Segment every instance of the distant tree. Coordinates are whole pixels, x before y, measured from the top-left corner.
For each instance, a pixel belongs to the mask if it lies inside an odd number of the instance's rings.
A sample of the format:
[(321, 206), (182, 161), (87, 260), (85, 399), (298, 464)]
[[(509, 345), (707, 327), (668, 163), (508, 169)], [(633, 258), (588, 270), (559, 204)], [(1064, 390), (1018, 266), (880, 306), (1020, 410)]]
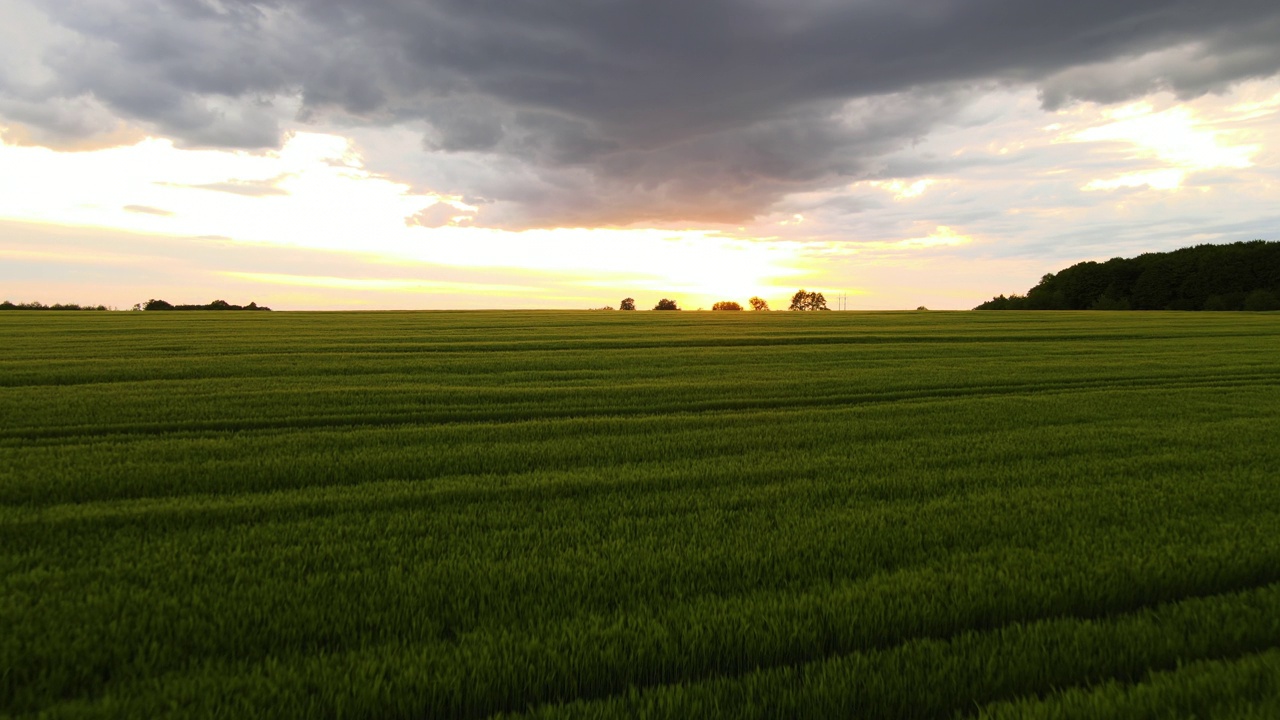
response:
[(1214, 295), (1208, 296), (1202, 310), (1209, 311), (1225, 311), (1230, 309), (1227, 304), (1224, 298), (1220, 295)]
[(1005, 295), (1000, 294), (974, 308), (976, 310), (1009, 310), (1009, 300)]
[(753, 311), (768, 311), (769, 307), (767, 301), (757, 296), (754, 296), (748, 301)]
[(175, 309), (173, 305), (163, 300), (157, 299), (149, 299), (148, 301), (142, 304), (142, 309), (147, 311), (164, 310), (170, 310)]
[(789, 309), (793, 311), (825, 311), (830, 310), (826, 305), (825, 298), (822, 293), (816, 292), (807, 292), (802, 288), (793, 295)]
[(928, 311), (928, 307), (921, 305), (923, 306), (919, 306), (915, 309), (918, 311)]
[(713, 304), (712, 311), (741, 311), (743, 308), (739, 303), (731, 301), (720, 301)]
[(622, 300), (620, 304), (620, 310), (627, 311), (632, 311), (636, 310), (634, 298), (629, 297)]
[(664, 298), (657, 303), (653, 310), (668, 311), (677, 311), (680, 309), (675, 301)]

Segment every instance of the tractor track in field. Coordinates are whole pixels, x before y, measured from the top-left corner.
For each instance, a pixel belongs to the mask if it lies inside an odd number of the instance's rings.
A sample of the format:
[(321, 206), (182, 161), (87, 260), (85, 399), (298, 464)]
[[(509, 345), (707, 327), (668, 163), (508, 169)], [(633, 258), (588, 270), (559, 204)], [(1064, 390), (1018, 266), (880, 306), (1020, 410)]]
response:
[(701, 400), (626, 408), (614, 403), (549, 410), (511, 409), (500, 406), (471, 410), (358, 413), (291, 418), (261, 418), (112, 424), (103, 426), (47, 426), (36, 428), (9, 427), (0, 431), (0, 442), (51, 439), (102, 438), (135, 435), (156, 435), (369, 426), (465, 424), (500, 424), (592, 418), (613, 418), (807, 410), (815, 408), (858, 407), (910, 402), (928, 403), (961, 398), (987, 398), (1026, 395), (1044, 396), (1073, 393), (1230, 388), (1257, 386), (1274, 387), (1280, 385), (1280, 372), (1252, 372), (1200, 378), (1166, 375), (971, 386), (956, 386), (869, 392), (840, 393), (799, 398), (782, 396)]

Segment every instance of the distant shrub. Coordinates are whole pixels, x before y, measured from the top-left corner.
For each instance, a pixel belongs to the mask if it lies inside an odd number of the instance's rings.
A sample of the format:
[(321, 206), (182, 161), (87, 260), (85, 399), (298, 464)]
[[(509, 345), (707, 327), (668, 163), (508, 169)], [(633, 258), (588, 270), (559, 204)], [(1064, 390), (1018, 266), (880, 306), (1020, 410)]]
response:
[(1206, 311), (1225, 311), (1230, 309), (1224, 299), (1221, 295), (1210, 295), (1207, 299), (1203, 308)]
[(653, 310), (672, 311), (678, 311), (680, 309), (675, 301), (664, 298), (657, 303)]
[(1125, 311), (1131, 309), (1128, 299), (1123, 298), (1119, 299), (1108, 296), (1100, 296), (1090, 307), (1091, 310), (1112, 311)]
[(739, 311), (743, 310), (742, 306), (739, 303), (731, 301), (719, 301), (714, 304), (712, 308), (713, 311)]
[(767, 301), (757, 296), (754, 296), (748, 301), (753, 311), (770, 311)]
[(633, 311), (636, 309), (635, 302), (633, 298), (628, 297), (623, 299), (620, 304), (620, 310), (627, 311)]
[(1245, 299), (1243, 305), (1243, 309), (1247, 311), (1269, 311), (1280, 310), (1280, 297), (1274, 292), (1264, 289), (1258, 289), (1251, 292)]

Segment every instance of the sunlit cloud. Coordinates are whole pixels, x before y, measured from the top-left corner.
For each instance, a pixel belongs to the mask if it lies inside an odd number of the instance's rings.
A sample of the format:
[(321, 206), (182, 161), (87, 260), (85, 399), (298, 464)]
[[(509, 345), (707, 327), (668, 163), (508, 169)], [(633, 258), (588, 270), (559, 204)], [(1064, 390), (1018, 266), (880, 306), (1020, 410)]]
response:
[(886, 241), (868, 241), (859, 243), (855, 246), (839, 243), (828, 243), (828, 247), (832, 253), (865, 255), (883, 252), (924, 250), (942, 248), (953, 248), (974, 243), (974, 237), (958, 232), (951, 227), (939, 225), (924, 235)]
[(951, 247), (968, 244), (973, 240), (970, 236), (959, 234), (951, 228), (946, 226), (938, 226), (935, 230), (926, 236), (906, 239), (892, 245), (891, 247), (908, 248), (920, 248)]
[[(236, 151), (179, 149), (169, 140), (149, 138), (134, 145), (74, 153), (0, 143), (0, 218), (90, 226), (105, 226), (136, 231), (192, 235), (218, 234), (250, 242), (320, 243), (360, 229), (349, 220), (364, 223), (387, 212), (398, 213), (390, 222), (396, 223), (435, 199), (407, 193), (407, 186), (379, 178), (362, 169), (343, 138), (298, 132), (277, 152), (254, 154)], [(149, 213), (138, 208), (164, 209), (164, 213)], [(266, 193), (249, 190), (263, 187), (274, 188)]]
[(928, 178), (924, 178), (912, 181), (898, 179), (886, 181), (871, 181), (867, 183), (872, 187), (890, 193), (894, 200), (904, 200), (916, 198), (922, 195), (932, 186), (938, 183), (938, 179)]
[(390, 278), (360, 278), (292, 275), (288, 274), (229, 271), (222, 271), (219, 275), (238, 279), (267, 284), (348, 290), (438, 293), (445, 292), (496, 295), (537, 293), (541, 288), (530, 286)]
[(1268, 98), (1254, 101), (1247, 101), (1236, 104), (1228, 108), (1229, 112), (1241, 119), (1248, 120), (1270, 116), (1280, 111), (1280, 92)]
[(1178, 169), (1165, 169), (1152, 171), (1126, 174), (1107, 180), (1092, 180), (1081, 188), (1086, 191), (1101, 190), (1114, 190), (1120, 188), (1137, 188), (1145, 186), (1157, 190), (1174, 190), (1181, 186), (1186, 175), (1185, 171)]
[(253, 197), (288, 195), (288, 192), (277, 184), (287, 176), (282, 176), (266, 180), (254, 180), (230, 179), (225, 181), (188, 185), (183, 185), (171, 183), (160, 183), (158, 184), (228, 193), (238, 195)]
[[(1157, 190), (1174, 190), (1180, 187), (1189, 173), (1214, 169), (1242, 169), (1252, 166), (1252, 158), (1261, 148), (1255, 144), (1231, 144), (1230, 132), (1213, 128), (1210, 123), (1196, 117), (1190, 108), (1179, 105), (1157, 113), (1148, 103), (1135, 103), (1103, 113), (1111, 122), (1074, 133), (1067, 138), (1070, 142), (1087, 143), (1111, 142), (1125, 144), (1134, 159), (1164, 163), (1167, 168), (1128, 173), (1109, 179), (1093, 179), (1082, 187), (1086, 190), (1105, 190), (1146, 186)], [(1245, 111), (1252, 112), (1266, 109), (1264, 104)]]
[(131, 204), (123, 207), (126, 212), (164, 217), (170, 217), (175, 214), (171, 211), (144, 205)]

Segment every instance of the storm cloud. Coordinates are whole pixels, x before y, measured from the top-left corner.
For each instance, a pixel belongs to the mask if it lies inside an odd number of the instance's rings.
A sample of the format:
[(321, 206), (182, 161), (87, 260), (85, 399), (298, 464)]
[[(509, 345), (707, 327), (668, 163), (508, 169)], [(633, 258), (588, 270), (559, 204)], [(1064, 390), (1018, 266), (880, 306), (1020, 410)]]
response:
[(421, 155), (409, 181), (441, 194), (485, 198), (476, 222), (509, 227), (619, 225), (640, 222), (740, 222), (766, 211), (787, 195), (885, 175), (887, 156), (951, 121), (965, 104), (994, 88), (1034, 85), (1048, 110), (1080, 101), (1114, 103), (1164, 89), (1189, 98), (1280, 71), (1280, 6), (1272, 0), (1029, 3), (1022, 0), (943, 0), (840, 2), (829, 0), (627, 0), (494, 2), (483, 0), (43, 0), (38, 11), (24, 0), (0, 1), (0, 20), (16, 18), (23, 30), (22, 61), (0, 63), (0, 117), (28, 128), (27, 136), (74, 142), (118, 132), (122, 121), (197, 147), (274, 148), (288, 126), (303, 122), (330, 127), (410, 127), (421, 134)]

